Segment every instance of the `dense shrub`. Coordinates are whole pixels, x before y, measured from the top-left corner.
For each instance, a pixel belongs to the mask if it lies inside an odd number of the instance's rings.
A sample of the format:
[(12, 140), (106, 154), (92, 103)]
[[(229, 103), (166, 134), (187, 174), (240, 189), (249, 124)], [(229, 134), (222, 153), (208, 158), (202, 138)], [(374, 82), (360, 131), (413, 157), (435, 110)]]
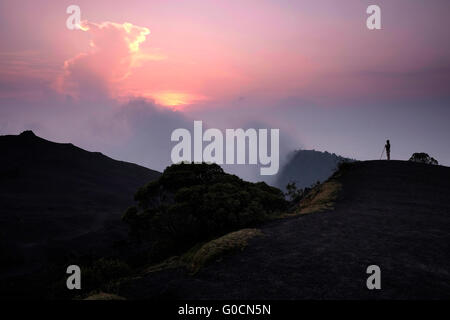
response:
[(264, 183), (253, 183), (247, 182), (234, 175), (226, 174), (221, 167), (215, 164), (201, 164), (179, 164), (168, 167), (159, 179), (140, 188), (135, 195), (137, 205), (128, 209), (122, 218), (130, 227), (130, 235), (140, 242), (152, 242), (152, 253), (173, 253), (184, 250), (198, 242), (205, 241), (232, 231), (256, 224), (280, 213), (287, 208), (287, 203), (281, 191)]
[(438, 165), (438, 161), (432, 157), (431, 157), (426, 153), (414, 153), (409, 160), (410, 161), (421, 163), (436, 165)]

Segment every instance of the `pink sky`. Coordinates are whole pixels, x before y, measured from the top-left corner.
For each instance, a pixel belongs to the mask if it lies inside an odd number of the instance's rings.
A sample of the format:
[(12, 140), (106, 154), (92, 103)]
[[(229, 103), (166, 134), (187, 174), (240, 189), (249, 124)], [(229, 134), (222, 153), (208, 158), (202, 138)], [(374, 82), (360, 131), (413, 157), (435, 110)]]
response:
[[(383, 119), (383, 110), (397, 108), (394, 115), (411, 102), (425, 105), (414, 109), (410, 124), (421, 118), (426, 106), (448, 110), (450, 71), (449, 13), (450, 2), (446, 0), (348, 1), (321, 0), (315, 1), (270, 1), (266, 0), (228, 1), (193, 0), (187, 1), (156, 0), (98, 1), (44, 1), (0, 0), (0, 7), (0, 74), (1, 124), (9, 132), (33, 123), (51, 138), (76, 140), (85, 145), (88, 138), (55, 130), (60, 124), (73, 119), (72, 114), (48, 121), (42, 114), (25, 112), (27, 105), (44, 105), (77, 101), (99, 101), (124, 104), (136, 98), (145, 100), (159, 108), (180, 110), (182, 118), (203, 117), (212, 124), (226, 126), (229, 119), (241, 118), (241, 123), (256, 121), (285, 127), (297, 146), (315, 147), (362, 158), (372, 157), (365, 148), (365, 140), (384, 141), (385, 135), (377, 137), (372, 133), (360, 141), (351, 141), (353, 148), (346, 147), (352, 133), (345, 133), (350, 123), (328, 123), (332, 108), (337, 108), (350, 119), (362, 111)], [(297, 124), (302, 120), (291, 116), (293, 109), (302, 119), (317, 113), (317, 126), (336, 128), (330, 143), (323, 132), (299, 129)], [(369, 4), (379, 4), (382, 10), (382, 30), (370, 31), (365, 27), (366, 9)], [(81, 18), (87, 30), (68, 30), (65, 25), (67, 17), (66, 8), (73, 3), (81, 7)], [(397, 126), (389, 129), (387, 134), (403, 137)], [(435, 118), (429, 118), (426, 126), (432, 128)], [(409, 154), (411, 146), (403, 151), (402, 156)], [(103, 148), (100, 142), (90, 148)], [(433, 150), (443, 149), (437, 145)]]
[[(67, 30), (65, 26), (66, 8), (72, 2), (60, 1), (2, 1), (2, 64), (1, 76), (19, 82), (45, 81), (55, 85), (64, 72), (64, 63), (72, 62), (72, 78), (66, 86), (93, 87), (114, 97), (141, 96), (154, 99), (161, 105), (206, 103), (251, 94), (275, 99), (285, 96), (302, 94), (319, 103), (335, 102), (339, 99), (372, 98), (375, 94), (389, 96), (420, 96), (442, 92), (445, 88), (425, 88), (419, 93), (415, 84), (405, 86), (402, 79), (391, 79), (387, 83), (367, 76), (371, 72), (402, 74), (421, 71), (433, 64), (448, 59), (449, 47), (444, 41), (449, 26), (439, 5), (429, 5), (425, 2), (397, 1), (381, 1), (384, 31), (372, 32), (365, 28), (366, 1), (245, 1), (116, 1), (113, 6), (109, 1), (80, 1), (76, 3), (81, 9), (81, 18), (89, 24), (103, 27), (91, 28), (88, 32)], [(137, 30), (150, 30), (141, 39), (136, 52), (128, 52), (123, 39), (128, 35), (135, 41), (138, 34), (127, 34), (122, 26), (127, 22)], [(66, 87), (63, 92), (76, 95), (76, 91)], [(435, 49), (437, 45), (446, 47), (441, 53)], [(31, 85), (30, 91), (37, 90)]]

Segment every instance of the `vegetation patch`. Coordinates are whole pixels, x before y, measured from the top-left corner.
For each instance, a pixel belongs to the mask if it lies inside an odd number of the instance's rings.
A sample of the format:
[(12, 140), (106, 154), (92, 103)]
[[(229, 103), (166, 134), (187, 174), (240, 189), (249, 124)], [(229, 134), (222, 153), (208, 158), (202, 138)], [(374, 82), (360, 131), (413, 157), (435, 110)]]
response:
[(162, 262), (155, 265), (153, 265), (147, 268), (144, 272), (144, 274), (145, 274), (162, 271), (163, 270), (172, 269), (186, 266), (185, 260), (182, 255), (181, 257), (177, 256), (174, 256), (167, 259)]
[(238, 231), (232, 232), (209, 242), (196, 245), (181, 256), (175, 256), (167, 259), (161, 263), (151, 266), (145, 270), (144, 274), (162, 271), (163, 270), (178, 268), (185, 268), (193, 274), (197, 273), (201, 268), (208, 264), (221, 258), (225, 255), (237, 251), (242, 250), (248, 245), (248, 240), (254, 237), (263, 235), (259, 229), (243, 229)]
[(426, 153), (421, 152), (419, 153), (415, 153), (410, 157), (409, 161), (420, 163), (435, 165), (437, 165), (439, 164), (437, 160), (430, 156)]
[(174, 255), (178, 255), (199, 243), (203, 243), (237, 230), (253, 227), (258, 224), (281, 216), (288, 208), (288, 202), (281, 191), (262, 182), (258, 183), (247, 182), (234, 175), (227, 174), (217, 164), (187, 164), (183, 163), (168, 167), (159, 179), (151, 182), (138, 190), (135, 196), (136, 206), (130, 208), (124, 213), (123, 220), (129, 225), (131, 239), (142, 246), (147, 246), (149, 257), (147, 263), (155, 263)]
[(323, 183), (318, 182), (310, 187), (302, 189), (298, 189), (295, 183), (289, 183), (286, 188), (287, 190), (286, 196), (290, 199), (291, 207), (288, 213), (284, 214), (282, 218), (286, 218), (296, 216), (300, 214), (305, 214), (335, 209), (334, 206), (342, 187), (340, 180), (343, 176), (355, 166), (356, 161), (348, 160), (344, 160), (339, 163), (337, 169), (329, 179)]
[(102, 292), (98, 292), (100, 293), (93, 294), (84, 299), (85, 300), (126, 300), (125, 298), (114, 294)]
[(226, 254), (238, 250), (242, 250), (248, 245), (248, 240), (254, 237), (263, 235), (259, 229), (245, 229), (230, 233), (217, 239), (211, 241), (203, 245), (193, 256), (188, 266), (189, 270), (194, 273), (198, 272), (202, 267), (211, 262), (220, 258)]
[(334, 179), (331, 179), (324, 183), (319, 185), (312, 189), (306, 197), (301, 201), (300, 206), (298, 212), (300, 214), (305, 214), (325, 211), (334, 209), (334, 205), (337, 198), (342, 187), (341, 183)]

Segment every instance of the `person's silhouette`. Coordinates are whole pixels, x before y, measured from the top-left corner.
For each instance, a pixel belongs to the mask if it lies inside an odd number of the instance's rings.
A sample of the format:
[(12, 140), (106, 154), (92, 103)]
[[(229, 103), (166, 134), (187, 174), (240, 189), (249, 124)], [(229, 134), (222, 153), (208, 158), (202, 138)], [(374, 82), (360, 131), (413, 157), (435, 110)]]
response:
[(386, 142), (385, 148), (386, 150), (387, 160), (390, 160), (390, 142), (388, 139)]

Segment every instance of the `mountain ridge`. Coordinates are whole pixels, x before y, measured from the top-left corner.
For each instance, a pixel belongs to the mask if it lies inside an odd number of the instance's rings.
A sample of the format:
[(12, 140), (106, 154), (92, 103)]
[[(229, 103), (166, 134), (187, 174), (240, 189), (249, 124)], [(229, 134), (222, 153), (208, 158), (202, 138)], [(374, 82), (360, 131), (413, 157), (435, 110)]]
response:
[(0, 136), (0, 237), (4, 246), (0, 246), (3, 276), (12, 270), (16, 272), (27, 272), (42, 265), (47, 261), (65, 256), (73, 252), (82, 253), (106, 250), (116, 241), (126, 237), (127, 231), (120, 219), (126, 208), (132, 203), (134, 194), (138, 187), (160, 176), (159, 172), (134, 164), (112, 159), (98, 152), (89, 152), (70, 143), (57, 143), (38, 137), (31, 131), (25, 131), (19, 135), (8, 135)]

